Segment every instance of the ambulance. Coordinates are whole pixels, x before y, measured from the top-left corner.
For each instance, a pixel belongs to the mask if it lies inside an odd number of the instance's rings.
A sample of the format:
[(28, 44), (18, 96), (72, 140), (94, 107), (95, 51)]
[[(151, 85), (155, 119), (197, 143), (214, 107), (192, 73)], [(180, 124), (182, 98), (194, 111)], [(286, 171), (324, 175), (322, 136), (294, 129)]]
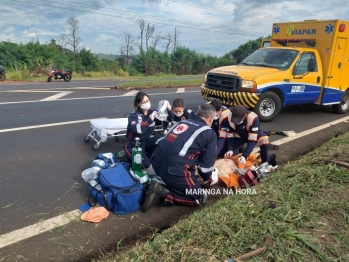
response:
[(334, 113), (343, 114), (349, 112), (349, 22), (341, 20), (306, 20), (300, 22), (274, 23), (270, 43), (254, 52), (247, 57), (238, 65), (221, 67), (210, 70), (205, 76), (204, 83), (201, 87), (201, 96), (207, 100), (218, 99), (227, 106), (243, 105), (247, 108), (254, 111), (262, 122), (274, 121), (284, 106), (302, 104), (331, 105)]

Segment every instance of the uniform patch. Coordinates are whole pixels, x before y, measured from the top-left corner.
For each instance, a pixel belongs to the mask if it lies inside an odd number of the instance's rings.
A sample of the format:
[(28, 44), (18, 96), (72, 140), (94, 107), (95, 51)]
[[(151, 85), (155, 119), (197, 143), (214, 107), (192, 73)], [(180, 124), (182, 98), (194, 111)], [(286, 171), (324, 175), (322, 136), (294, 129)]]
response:
[(184, 132), (188, 129), (188, 125), (186, 124), (179, 124), (173, 131), (174, 134), (180, 134)]
[(131, 124), (132, 125), (136, 124), (136, 122), (134, 121), (132, 121)]
[(181, 120), (186, 120), (185, 116), (183, 116), (182, 115)]
[(254, 127), (253, 126), (252, 131), (258, 131), (259, 130), (258, 127)]
[(142, 117), (140, 116), (138, 116), (138, 122), (141, 123), (142, 121)]

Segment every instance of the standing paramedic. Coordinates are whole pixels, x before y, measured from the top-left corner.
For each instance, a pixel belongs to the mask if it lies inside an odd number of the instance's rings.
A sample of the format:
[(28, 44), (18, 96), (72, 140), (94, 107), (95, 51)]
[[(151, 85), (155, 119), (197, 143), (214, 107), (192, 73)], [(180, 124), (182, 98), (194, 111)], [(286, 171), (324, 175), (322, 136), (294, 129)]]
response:
[(128, 119), (128, 123), (126, 135), (126, 141), (124, 147), (125, 154), (131, 163), (132, 155), (132, 150), (135, 146), (136, 142), (135, 139), (137, 136), (140, 140), (140, 144), (142, 149), (142, 165), (149, 175), (155, 175), (152, 167), (148, 157), (146, 153), (152, 153), (155, 143), (159, 137), (154, 137), (150, 138), (155, 128), (155, 117), (157, 114), (156, 110), (150, 109), (151, 105), (149, 96), (143, 92), (139, 91), (136, 95), (134, 101), (134, 112), (129, 115)]
[(268, 148), (269, 142), (268, 135), (260, 130), (260, 123), (257, 114), (251, 111), (247, 111), (245, 107), (241, 105), (237, 105), (231, 109), (231, 125), (233, 132), (232, 136), (227, 139), (228, 152), (226, 152), (224, 156), (227, 158), (234, 155), (238, 155), (239, 151), (239, 147), (246, 144), (246, 147), (239, 158), (239, 163), (245, 164), (246, 159), (252, 152), (257, 143), (260, 148), (261, 162), (263, 163), (269, 161), (269, 157)]
[[(157, 141), (157, 146), (152, 156), (152, 163), (155, 171), (165, 183), (166, 187), (152, 179), (150, 187), (146, 193), (144, 202), (142, 206), (142, 211), (146, 213), (153, 205), (162, 203), (168, 206), (175, 204), (180, 204), (194, 206), (205, 203), (207, 196), (201, 185), (208, 186), (212, 183), (211, 175), (213, 170), (216, 157), (216, 151), (217, 137), (211, 126), (216, 113), (215, 109), (212, 105), (205, 103), (199, 107), (197, 114), (188, 119), (179, 121), (178, 123), (171, 127), (167, 134), (162, 138)], [(203, 181), (201, 183), (195, 175), (195, 165), (198, 164), (198, 172)]]

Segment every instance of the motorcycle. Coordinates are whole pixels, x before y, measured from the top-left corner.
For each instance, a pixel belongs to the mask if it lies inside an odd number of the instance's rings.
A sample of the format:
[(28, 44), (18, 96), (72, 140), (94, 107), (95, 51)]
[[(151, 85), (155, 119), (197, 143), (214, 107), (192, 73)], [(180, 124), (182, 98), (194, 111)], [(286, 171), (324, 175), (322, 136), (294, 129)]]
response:
[(63, 70), (58, 68), (56, 69), (52, 69), (51, 72), (48, 77), (47, 82), (51, 82), (52, 80), (52, 78), (57, 79), (64, 79), (64, 81), (69, 82), (71, 80), (72, 76), (72, 71), (69, 69), (67, 69)]
[(0, 82), (5, 80), (6, 78), (5, 74), (5, 70), (0, 64)]

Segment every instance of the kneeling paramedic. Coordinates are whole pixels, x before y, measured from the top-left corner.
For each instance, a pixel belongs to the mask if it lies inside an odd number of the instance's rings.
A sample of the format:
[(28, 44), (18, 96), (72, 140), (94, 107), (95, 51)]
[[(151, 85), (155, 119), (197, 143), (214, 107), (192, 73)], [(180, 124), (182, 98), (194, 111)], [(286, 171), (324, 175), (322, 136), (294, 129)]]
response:
[[(207, 195), (202, 186), (206, 187), (211, 185), (213, 181), (211, 177), (216, 157), (217, 136), (211, 128), (212, 123), (216, 114), (215, 108), (209, 104), (204, 104), (199, 107), (196, 115), (189, 119), (183, 120), (172, 126), (165, 136), (157, 141), (158, 145), (152, 156), (151, 161), (156, 174), (161, 177), (166, 187), (152, 179), (150, 187), (146, 193), (144, 202), (142, 206), (142, 211), (146, 212), (155, 204), (162, 204), (166, 206), (170, 206), (174, 204), (179, 204), (195, 206), (206, 201)], [(195, 164), (198, 163), (198, 172), (202, 179), (201, 183), (195, 174)]]
[(238, 159), (240, 164), (244, 165), (247, 157), (251, 154), (256, 144), (260, 147), (261, 162), (263, 163), (269, 161), (269, 157), (268, 148), (269, 142), (268, 135), (260, 130), (260, 125), (258, 117), (254, 112), (246, 110), (245, 106), (239, 105), (231, 108), (231, 117), (230, 124), (233, 130), (231, 136), (227, 140), (228, 153), (227, 151), (224, 156), (227, 158), (234, 155), (238, 155), (239, 151), (239, 147), (246, 144), (246, 148), (244, 150), (242, 154)]

